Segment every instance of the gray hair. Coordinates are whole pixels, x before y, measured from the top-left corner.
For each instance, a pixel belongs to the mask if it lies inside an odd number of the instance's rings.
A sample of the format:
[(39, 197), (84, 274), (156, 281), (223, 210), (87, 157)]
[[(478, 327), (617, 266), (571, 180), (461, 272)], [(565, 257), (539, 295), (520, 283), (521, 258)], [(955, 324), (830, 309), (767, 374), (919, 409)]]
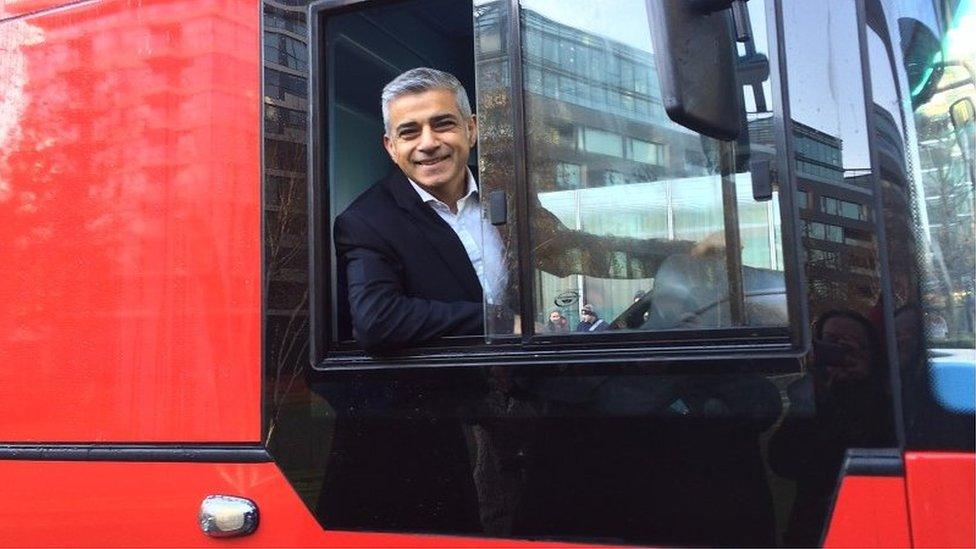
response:
[(381, 103), (384, 128), (388, 135), (390, 130), (389, 111), (389, 105), (395, 99), (408, 94), (417, 94), (436, 89), (443, 89), (452, 91), (455, 96), (457, 107), (463, 119), (470, 119), (472, 112), (466, 91), (458, 79), (450, 73), (430, 68), (421, 67), (408, 70), (401, 74), (384, 86), (381, 96)]

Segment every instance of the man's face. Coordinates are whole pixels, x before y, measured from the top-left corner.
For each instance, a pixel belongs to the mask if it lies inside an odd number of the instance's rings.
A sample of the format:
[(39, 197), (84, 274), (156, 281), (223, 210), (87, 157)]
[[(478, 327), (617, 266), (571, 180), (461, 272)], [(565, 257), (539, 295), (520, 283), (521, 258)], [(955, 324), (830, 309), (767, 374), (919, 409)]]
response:
[(822, 331), (822, 341), (845, 348), (842, 362), (834, 364), (826, 364), (828, 375), (840, 381), (864, 379), (870, 376), (871, 362), (874, 357), (869, 356), (870, 350), (870, 343), (864, 328), (861, 324), (848, 318), (840, 317), (835, 317), (828, 320), (824, 325)]
[(444, 89), (436, 89), (420, 93), (403, 95), (389, 102), (389, 134), (384, 136), (384, 144), (393, 161), (412, 180), (436, 196), (452, 191), (455, 185), (461, 185), (457, 192), (461, 192), (466, 174), (466, 167), (471, 147), (475, 144), (477, 136), (475, 118), (463, 119), (452, 91)]

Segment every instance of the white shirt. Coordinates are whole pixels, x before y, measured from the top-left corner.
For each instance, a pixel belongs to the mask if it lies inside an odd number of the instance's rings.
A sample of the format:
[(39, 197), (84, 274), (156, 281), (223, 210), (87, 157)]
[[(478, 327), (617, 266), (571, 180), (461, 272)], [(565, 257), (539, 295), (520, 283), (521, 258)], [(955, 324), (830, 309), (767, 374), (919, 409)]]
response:
[(499, 232), (482, 213), (477, 186), (469, 169), (467, 175), (467, 190), (464, 196), (458, 201), (456, 214), (444, 203), (432, 195), (415, 182), (407, 178), (424, 203), (436, 212), (452, 229), (457, 235), (464, 248), (481, 284), (486, 300), (489, 304), (503, 304), (508, 278), (507, 270), (504, 261), (504, 249)]

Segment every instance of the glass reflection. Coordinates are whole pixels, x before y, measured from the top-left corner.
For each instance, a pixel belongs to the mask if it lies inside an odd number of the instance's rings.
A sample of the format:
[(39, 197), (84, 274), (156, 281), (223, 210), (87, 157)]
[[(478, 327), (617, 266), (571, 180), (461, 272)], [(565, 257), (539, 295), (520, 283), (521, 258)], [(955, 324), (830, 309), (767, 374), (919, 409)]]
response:
[(770, 467), (792, 487), (790, 511), (784, 522), (783, 542), (789, 545), (810, 546), (818, 544), (845, 450), (852, 447), (874, 447), (894, 444), (889, 375), (884, 348), (884, 327), (880, 321), (884, 310), (877, 217), (877, 178), (870, 148), (869, 119), (878, 112), (868, 112), (861, 60), (857, 4), (841, 0), (812, 3), (789, 2), (782, 4), (792, 120), (787, 124), (794, 146), (795, 170), (799, 192), (801, 236), (805, 253), (814, 351), (806, 357), (803, 375), (790, 381), (785, 390), (790, 405), (779, 429), (769, 438)]
[(885, 225), (894, 314), (893, 327), (905, 403), (906, 432), (911, 444), (971, 449), (976, 441), (972, 413), (944, 408), (937, 383), (945, 356), (953, 356), (962, 374), (972, 381), (973, 365), (965, 351), (975, 348), (973, 274), (976, 270), (972, 141), (972, 133), (953, 119), (953, 106), (971, 104), (976, 98), (976, 79), (971, 61), (975, 53), (970, 37), (976, 29), (976, 11), (972, 3), (920, 4), (872, 0), (866, 3), (869, 20), (868, 38), (875, 109), (881, 121), (877, 126)]
[[(551, 2), (523, 0), (521, 7), (526, 124), (535, 281), (536, 331), (543, 330), (549, 314), (555, 310), (580, 332), (627, 329), (652, 329), (786, 324), (777, 200), (759, 203), (752, 199), (748, 162), (750, 153), (756, 158), (772, 155), (771, 128), (768, 81), (746, 89), (748, 125), (756, 136), (751, 148), (748, 136), (738, 144), (742, 173), (737, 176), (729, 152), (719, 154), (720, 145), (668, 121), (662, 103), (643, 1), (614, 1), (612, 11), (582, 2)], [(701, 274), (698, 282), (667, 286), (689, 276), (656, 277), (665, 262), (672, 269), (690, 269)], [(759, 3), (751, 10), (758, 37), (765, 38), (764, 14)], [(694, 291), (700, 299), (685, 302), (678, 315), (671, 296)], [(678, 323), (648, 323), (650, 318), (663, 316), (666, 308), (685, 320)], [(747, 56), (766, 51), (765, 40), (755, 40), (740, 53)], [(725, 253), (727, 238), (744, 251), (730, 262)], [(742, 287), (742, 281), (764, 281), (761, 287)], [(737, 299), (746, 313), (734, 311)]]

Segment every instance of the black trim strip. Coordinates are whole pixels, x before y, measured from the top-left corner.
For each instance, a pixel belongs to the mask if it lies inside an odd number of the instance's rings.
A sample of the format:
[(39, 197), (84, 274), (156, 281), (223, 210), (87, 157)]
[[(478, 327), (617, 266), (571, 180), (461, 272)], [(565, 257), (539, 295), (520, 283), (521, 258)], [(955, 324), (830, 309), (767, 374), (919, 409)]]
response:
[(266, 379), (274, 377), (267, 374), (266, 369), (271, 368), (267, 359), (268, 341), (267, 333), (269, 300), (270, 294), (268, 285), (267, 252), (268, 248), (266, 238), (268, 205), (266, 198), (268, 193), (265, 144), (266, 138), (265, 120), (266, 116), (265, 47), (265, 28), (264, 15), (265, 1), (257, 2), (257, 17), (259, 24), (259, 95), (258, 99), (259, 127), (259, 144), (258, 142), (260, 193), (259, 199), (260, 205), (259, 221), (260, 263), (259, 268), (260, 290), (260, 351), (261, 355), (260, 428), (262, 440), (266, 439), (265, 434), (271, 432), (271, 415), (269, 408), (267, 385)]
[[(884, 193), (881, 174), (882, 164), (878, 141), (875, 105), (867, 31), (868, 25), (865, 2), (861, 0), (856, 4), (857, 27), (861, 68), (867, 139), (871, 165), (869, 179), (872, 185), (872, 219), (876, 229), (878, 271), (880, 275), (880, 299), (882, 306), (883, 320), (880, 325), (884, 327), (879, 334), (883, 347), (888, 357), (888, 373), (891, 395), (891, 410), (894, 421), (894, 431), (899, 447), (905, 447), (905, 435), (901, 383), (901, 366), (898, 362), (898, 348), (894, 332), (894, 296), (892, 288), (892, 266), (889, 255), (889, 246), (902, 244), (889, 242), (885, 218)], [(897, 83), (897, 75), (893, 75)], [(910, 242), (903, 244), (911, 246)], [(899, 89), (896, 83), (895, 90)]]
[[(766, 4), (766, 15), (772, 101), (773, 123), (777, 161), (779, 189), (782, 247), (788, 311), (792, 338), (796, 350), (805, 354), (812, 349), (809, 315), (810, 301), (804, 259), (804, 244), (802, 240), (801, 219), (797, 203), (798, 180), (795, 167), (795, 156), (788, 72), (788, 63), (783, 16), (782, 0), (773, 0)], [(775, 32), (768, 32), (771, 27)]]
[[(509, 0), (507, 19), (507, 49), (509, 68), (509, 96), (512, 103), (513, 152), (514, 178), (512, 189), (516, 195), (514, 200), (516, 213), (517, 251), (517, 267), (519, 291), (519, 310), (522, 321), (521, 330), (523, 343), (530, 343), (535, 333), (534, 323), (528, 319), (535, 319), (535, 284), (533, 235), (531, 229), (530, 217), (531, 213), (529, 177), (530, 168), (527, 153), (528, 144), (523, 73), (521, 4), (519, 0)], [(500, 8), (505, 4), (499, 3)]]
[(324, 35), (324, 24), (322, 19), (329, 10), (357, 3), (338, 0), (322, 0), (309, 4), (306, 19), (309, 51), (307, 160), (308, 164), (306, 168), (308, 218), (308, 302), (309, 324), (309, 358), (312, 368), (326, 358), (330, 349), (335, 343), (326, 316), (332, 309), (331, 283), (333, 262), (331, 258), (332, 244), (329, 224), (323, 221), (329, 207), (324, 166), (328, 132), (323, 130), (326, 121), (324, 110), (327, 104), (324, 74), (326, 53), (321, 46)]
[(0, 444), (0, 460), (37, 461), (109, 461), (132, 462), (190, 462), (213, 463), (259, 463), (272, 462), (273, 458), (261, 444), (233, 445), (212, 445), (208, 444), (192, 445), (110, 444), (73, 444), (55, 443), (53, 444)]
[(905, 475), (904, 463), (901, 450), (897, 448), (867, 449), (848, 448), (842, 467), (840, 477), (851, 476), (897, 477)]

